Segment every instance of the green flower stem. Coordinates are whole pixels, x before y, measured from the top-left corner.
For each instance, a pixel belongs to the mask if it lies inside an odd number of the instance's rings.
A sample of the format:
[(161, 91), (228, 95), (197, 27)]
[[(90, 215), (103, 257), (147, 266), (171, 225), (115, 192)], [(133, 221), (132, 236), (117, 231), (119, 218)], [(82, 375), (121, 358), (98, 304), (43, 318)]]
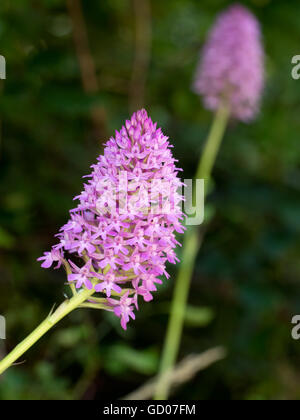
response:
[(49, 330), (63, 318), (72, 311), (77, 308), (87, 300), (91, 296), (95, 293), (94, 287), (92, 290), (85, 289), (75, 294), (72, 298), (65, 301), (51, 314), (30, 334), (9, 353), (5, 358), (0, 361), (0, 375), (8, 368), (17, 360), (34, 344)]
[(200, 158), (199, 163), (196, 174), (196, 179), (203, 179), (207, 180), (210, 178), (211, 174), (216, 158), (225, 130), (228, 121), (230, 110), (227, 105), (222, 105), (217, 111), (215, 115), (214, 120), (203, 151)]
[[(173, 370), (178, 354), (182, 334), (185, 312), (191, 280), (197, 255), (201, 245), (198, 229), (192, 225), (186, 231), (184, 240), (182, 256), (173, 296), (166, 336), (163, 349), (159, 377), (154, 398), (157, 400), (163, 400), (168, 398), (170, 386), (169, 378), (170, 378), (169, 372)], [(229, 107), (223, 104), (217, 111), (198, 166), (196, 174), (196, 179), (200, 179), (209, 180), (211, 173), (226, 127), (230, 112)]]
[(79, 308), (89, 308), (94, 309), (107, 310), (114, 311), (110, 307), (104, 304), (98, 303), (84, 303), (80, 305)]
[(186, 231), (185, 236), (182, 257), (182, 261), (175, 286), (174, 293), (170, 310), (170, 315), (162, 356), (160, 371), (160, 378), (157, 384), (156, 391), (154, 399), (160, 400), (164, 400), (168, 398), (169, 382), (170, 373), (175, 365), (183, 328), (184, 314), (188, 295), (190, 280), (192, 276), (195, 260), (199, 246), (199, 241), (197, 229), (191, 228)]

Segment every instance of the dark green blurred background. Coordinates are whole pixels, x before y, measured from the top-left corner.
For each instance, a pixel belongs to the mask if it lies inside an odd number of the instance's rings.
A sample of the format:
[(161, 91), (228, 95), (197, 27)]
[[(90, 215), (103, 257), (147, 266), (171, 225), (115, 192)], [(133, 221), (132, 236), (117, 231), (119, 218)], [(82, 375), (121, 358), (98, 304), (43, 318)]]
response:
[[(0, 0), (0, 52), (7, 60), (7, 79), (1, 82), (0, 111), (1, 140), (0, 145), (0, 312), (7, 318), (7, 340), (0, 342), (1, 357), (11, 349), (47, 315), (53, 303), (63, 300), (64, 271), (42, 270), (35, 260), (55, 242), (53, 236), (66, 220), (73, 197), (81, 190), (82, 178), (101, 151), (101, 145), (143, 101), (152, 118), (157, 121), (175, 145), (174, 152), (187, 179), (192, 176), (213, 116), (204, 109), (200, 100), (190, 89), (200, 49), (216, 14), (232, 2), (218, 0), (82, 0), (82, 9), (97, 77), (96, 84), (83, 86), (79, 59), (87, 60), (82, 29), (73, 25), (79, 10), (70, 8), (64, 0)], [(196, 375), (194, 379), (177, 390), (172, 397), (190, 399), (300, 399), (300, 341), (291, 340), (291, 317), (300, 312), (300, 138), (300, 82), (291, 78), (291, 57), (300, 53), (300, 7), (298, 1), (274, 0), (243, 1), (261, 21), (266, 54), (266, 84), (261, 113), (252, 124), (232, 123), (227, 131), (214, 173), (215, 188), (210, 197), (210, 209), (214, 212), (194, 275), (180, 358), (220, 344), (228, 349), (228, 357)], [(0, 380), (0, 399), (76, 399), (119, 398), (136, 389), (156, 373), (167, 321), (168, 303), (171, 299), (175, 275), (174, 269), (172, 276), (156, 294), (153, 302), (143, 305), (126, 333), (122, 331), (117, 318), (109, 314), (88, 310), (78, 310), (64, 320), (25, 355), (26, 363), (10, 369)], [(142, 85), (147, 80), (144, 96)], [(74, 43), (72, 28), (76, 31)]]

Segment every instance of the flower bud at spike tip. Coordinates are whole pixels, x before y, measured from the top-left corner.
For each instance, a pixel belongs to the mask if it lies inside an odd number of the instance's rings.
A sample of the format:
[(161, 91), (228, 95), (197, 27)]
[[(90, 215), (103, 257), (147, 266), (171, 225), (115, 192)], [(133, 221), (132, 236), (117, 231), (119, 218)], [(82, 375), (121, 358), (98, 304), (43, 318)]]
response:
[(243, 6), (237, 4), (228, 8), (225, 12), (221, 13), (211, 31), (203, 50), (196, 74), (193, 89), (197, 94), (203, 95), (205, 106), (211, 110), (217, 110), (222, 100), (228, 103), (233, 118), (244, 121), (248, 121), (254, 118), (258, 110), (264, 82), (263, 50), (259, 25), (254, 15)]
[(120, 318), (124, 330), (130, 318), (135, 319), (134, 310), (138, 308), (138, 296), (142, 297), (146, 302), (152, 300), (152, 292), (156, 291), (156, 284), (162, 283), (160, 276), (169, 277), (165, 267), (167, 262), (176, 263), (177, 259), (174, 249), (178, 243), (175, 237), (175, 232), (183, 233), (181, 203), (184, 199), (178, 192), (178, 188), (182, 186), (171, 150), (171, 146), (167, 138), (147, 114), (144, 109), (133, 114), (132, 118), (105, 144), (104, 155), (98, 156), (98, 162), (92, 166), (92, 173), (86, 177), (90, 180), (84, 186), (84, 190), (75, 199), (79, 200), (78, 206), (70, 211), (70, 219), (60, 230), (58, 235), (59, 243), (53, 246), (51, 251), (46, 253), (37, 260), (42, 261), (42, 267), (49, 268), (54, 262), (57, 268), (63, 263), (68, 269), (68, 281), (78, 289), (84, 287), (89, 289), (94, 288), (95, 293), (89, 300), (93, 304), (93, 297), (99, 295), (106, 298), (104, 304)]

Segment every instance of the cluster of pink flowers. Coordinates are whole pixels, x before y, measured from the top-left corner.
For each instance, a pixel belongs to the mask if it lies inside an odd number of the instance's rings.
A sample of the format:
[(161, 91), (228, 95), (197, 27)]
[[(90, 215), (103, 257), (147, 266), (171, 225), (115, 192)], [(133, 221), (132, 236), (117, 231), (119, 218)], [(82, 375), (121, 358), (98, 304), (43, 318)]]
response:
[(263, 52), (259, 23), (252, 13), (242, 6), (237, 4), (230, 7), (220, 15), (211, 31), (207, 42), (204, 47), (195, 78), (194, 89), (196, 93), (203, 95), (205, 106), (211, 110), (216, 110), (224, 99), (229, 103), (231, 114), (234, 118), (244, 121), (250, 121), (257, 113), (262, 92), (264, 79)]
[(60, 241), (41, 257), (42, 267), (49, 268), (55, 262), (57, 269), (62, 264), (67, 268), (69, 282), (74, 284), (77, 289), (85, 287), (105, 296), (106, 309), (113, 311), (120, 319), (124, 330), (130, 318), (135, 319), (134, 308), (138, 308), (138, 295), (146, 301), (152, 300), (152, 292), (156, 291), (156, 285), (162, 282), (159, 276), (163, 275), (169, 278), (166, 268), (167, 261), (174, 264), (178, 261), (174, 249), (179, 243), (174, 236), (176, 232), (183, 233), (181, 203), (184, 197), (177, 191), (182, 184), (178, 175), (179, 170), (175, 165), (176, 161), (172, 156), (168, 139), (151, 119), (145, 110), (140, 110), (134, 114), (105, 146), (104, 155), (100, 155), (81, 194), (74, 198), (79, 200), (78, 206), (70, 211), (70, 218), (57, 235)]

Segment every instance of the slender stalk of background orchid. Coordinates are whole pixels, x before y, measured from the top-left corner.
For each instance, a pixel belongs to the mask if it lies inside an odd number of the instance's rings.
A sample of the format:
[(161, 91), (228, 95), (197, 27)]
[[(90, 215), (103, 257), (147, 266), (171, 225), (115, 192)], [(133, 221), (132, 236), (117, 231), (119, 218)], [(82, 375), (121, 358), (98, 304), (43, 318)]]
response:
[[(196, 74), (194, 89), (196, 93), (203, 95), (206, 108), (216, 111), (216, 115), (196, 172), (196, 179), (204, 178), (208, 182), (220, 146), (229, 116), (238, 120), (247, 121), (251, 120), (258, 111), (261, 94), (263, 87), (263, 49), (261, 44), (259, 24), (254, 16), (245, 8), (239, 5), (234, 5), (219, 16), (210, 34), (202, 55)], [(182, 263), (180, 267), (174, 291), (169, 320), (163, 351), (160, 369), (160, 375), (155, 394), (155, 399), (167, 399), (170, 385), (168, 373), (173, 369), (177, 357), (181, 339), (186, 305), (195, 262), (201, 243), (198, 231), (194, 226), (187, 230), (184, 241)]]
[(196, 173), (195, 179), (203, 179), (208, 182), (221, 144), (221, 143), (226, 127), (230, 113), (230, 109), (228, 105), (224, 103), (220, 106), (216, 112), (214, 120), (204, 148), (201, 155)]
[(138, 309), (138, 296), (147, 302), (153, 299), (152, 292), (156, 290), (156, 284), (163, 282), (158, 277), (163, 275), (169, 278), (166, 268), (167, 261), (175, 264), (178, 260), (174, 251), (178, 243), (175, 237), (175, 231), (183, 233), (184, 229), (180, 223), (183, 216), (180, 204), (183, 199), (177, 192), (181, 182), (177, 175), (180, 170), (175, 165), (176, 161), (172, 155), (168, 139), (148, 116), (144, 109), (134, 114), (121, 130), (107, 142), (103, 155), (99, 155), (97, 164), (92, 165), (93, 170), (80, 195), (74, 198), (79, 200), (78, 206), (70, 211), (70, 218), (57, 235), (60, 241), (41, 257), (42, 267), (49, 268), (55, 262), (57, 268), (64, 265), (73, 296), (62, 303), (55, 312), (51, 314), (22, 342), (0, 362), (0, 373), (3, 372), (60, 320), (76, 308), (83, 307), (112, 311), (120, 320), (122, 328), (126, 329), (130, 318), (135, 319), (134, 308)]
[[(168, 372), (172, 370), (176, 362), (183, 329), (184, 317), (189, 290), (197, 254), (200, 248), (203, 237), (200, 237), (198, 230), (195, 226), (189, 226), (185, 234), (181, 259), (181, 263), (175, 285), (172, 302), (170, 310), (170, 315), (162, 356), (160, 368), (160, 378), (157, 384), (155, 399), (163, 400), (168, 398), (170, 383)], [(217, 112), (209, 135), (198, 166), (196, 179), (202, 178), (209, 181), (210, 176), (225, 129), (229, 114), (229, 106), (222, 106)]]

